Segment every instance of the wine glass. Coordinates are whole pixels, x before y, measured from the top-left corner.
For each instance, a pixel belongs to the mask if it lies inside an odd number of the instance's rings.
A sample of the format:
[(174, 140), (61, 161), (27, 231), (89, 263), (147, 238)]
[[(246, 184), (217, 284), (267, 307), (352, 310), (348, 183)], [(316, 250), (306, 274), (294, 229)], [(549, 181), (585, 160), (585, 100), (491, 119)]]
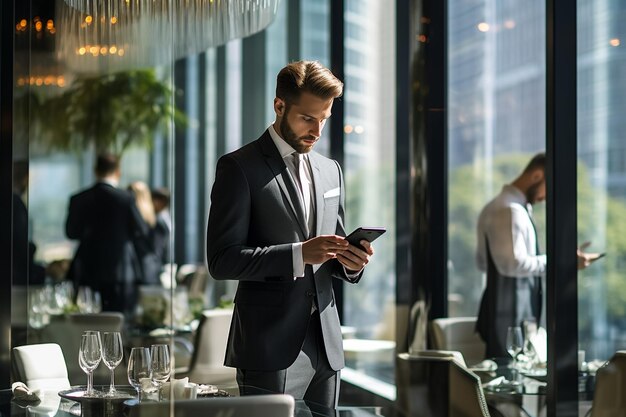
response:
[(158, 389), (158, 401), (161, 401), (162, 397), (161, 389), (161, 385), (168, 380), (171, 370), (170, 358), (168, 345), (162, 344), (155, 345), (152, 345), (150, 355), (151, 356), (152, 372), (151, 378), (152, 382)]
[(76, 303), (81, 313), (91, 313), (93, 308), (93, 296), (91, 288), (85, 286), (81, 286), (78, 290), (76, 299)]
[(141, 401), (142, 385), (143, 381), (151, 379), (151, 360), (150, 349), (143, 347), (135, 347), (131, 349), (127, 370), (128, 380), (131, 386), (132, 386), (138, 391), (138, 400)]
[(523, 347), (523, 340), (521, 328), (518, 326), (514, 326), (512, 327), (508, 327), (507, 331), (506, 342), (506, 348), (508, 353), (512, 356), (513, 360), (513, 381), (516, 382), (517, 380), (517, 375), (516, 375), (518, 367), (517, 360), (517, 355), (522, 351)]
[(79, 364), (81, 368), (88, 376), (86, 395), (88, 396), (92, 396), (96, 393), (93, 388), (93, 372), (97, 367), (101, 360), (101, 343), (99, 333), (91, 331), (89, 332), (85, 332), (81, 337), (81, 343), (79, 353)]
[(111, 372), (111, 381), (109, 391), (109, 395), (114, 395), (116, 391), (114, 385), (114, 370), (123, 359), (123, 346), (120, 332), (102, 332), (102, 359), (104, 363)]

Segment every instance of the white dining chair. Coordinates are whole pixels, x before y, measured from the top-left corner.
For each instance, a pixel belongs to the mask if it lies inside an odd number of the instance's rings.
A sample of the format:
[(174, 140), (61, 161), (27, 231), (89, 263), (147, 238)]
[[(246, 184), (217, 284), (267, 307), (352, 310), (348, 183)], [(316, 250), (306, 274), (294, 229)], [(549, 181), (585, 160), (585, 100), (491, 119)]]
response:
[(70, 385), (65, 359), (59, 344), (47, 343), (45, 344), (36, 344), (19, 346), (13, 348), (11, 361), (14, 380), (25, 383), (32, 390), (44, 391), (45, 390), (59, 390), (68, 389)]
[(476, 317), (455, 317), (451, 318), (441, 318), (432, 320), (429, 324), (429, 338), (430, 348), (438, 350), (460, 351), (469, 365), (473, 365), (482, 361), (485, 357), (485, 344), (475, 330), (476, 324)]
[(227, 308), (225, 309), (213, 309), (203, 311), (199, 326), (198, 327), (191, 361), (189, 371), (184, 373), (178, 373), (176, 377), (181, 377), (188, 376), (190, 381), (197, 383), (207, 384), (232, 385), (236, 384), (236, 369), (223, 366), (225, 356), (233, 310)]
[(596, 381), (592, 406), (591, 411), (591, 417), (626, 417), (626, 397), (624, 394), (626, 391), (626, 350), (615, 352), (614, 356), (602, 367), (596, 372)]

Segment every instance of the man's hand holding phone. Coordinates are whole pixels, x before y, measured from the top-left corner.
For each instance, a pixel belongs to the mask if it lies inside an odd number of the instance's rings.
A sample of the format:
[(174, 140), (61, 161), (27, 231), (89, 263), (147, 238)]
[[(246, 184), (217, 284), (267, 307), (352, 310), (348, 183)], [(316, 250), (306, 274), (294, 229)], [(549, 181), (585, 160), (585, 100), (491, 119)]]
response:
[(606, 253), (587, 253), (582, 251), (590, 246), (590, 242), (585, 242), (577, 249), (578, 267), (579, 270), (583, 269), (587, 267), (592, 263), (606, 255)]
[(387, 231), (384, 227), (360, 227), (356, 229), (344, 239), (350, 243), (347, 250), (342, 252), (337, 252), (337, 258), (342, 265), (349, 271), (360, 271), (369, 261), (369, 259), (374, 253), (371, 243)]
[(374, 254), (374, 250), (370, 242), (364, 239), (359, 242), (362, 247), (362, 249), (351, 244), (344, 250), (337, 253), (337, 260), (349, 271), (359, 272), (369, 261), (369, 258)]

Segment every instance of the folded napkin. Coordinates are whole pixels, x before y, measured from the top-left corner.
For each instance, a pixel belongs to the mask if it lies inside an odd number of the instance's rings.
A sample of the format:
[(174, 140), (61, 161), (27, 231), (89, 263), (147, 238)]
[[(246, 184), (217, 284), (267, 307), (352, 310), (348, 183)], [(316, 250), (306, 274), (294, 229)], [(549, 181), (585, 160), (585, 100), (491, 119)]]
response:
[(39, 402), (40, 400), (39, 395), (38, 397), (38, 392), (29, 389), (24, 383), (20, 382), (16, 382), (12, 384), (12, 392), (15, 400), (19, 401), (30, 402)]
[(504, 376), (499, 376), (501, 377), (497, 377), (485, 383), (481, 383), (483, 388), (487, 388), (495, 386), (502, 384), (505, 380)]
[(175, 400), (186, 399), (195, 399), (197, 395), (197, 391), (198, 386), (194, 383), (190, 383), (188, 378), (186, 377), (184, 378), (167, 382), (162, 385), (162, 397), (165, 399), (170, 399), (170, 386), (173, 386), (173, 394)]

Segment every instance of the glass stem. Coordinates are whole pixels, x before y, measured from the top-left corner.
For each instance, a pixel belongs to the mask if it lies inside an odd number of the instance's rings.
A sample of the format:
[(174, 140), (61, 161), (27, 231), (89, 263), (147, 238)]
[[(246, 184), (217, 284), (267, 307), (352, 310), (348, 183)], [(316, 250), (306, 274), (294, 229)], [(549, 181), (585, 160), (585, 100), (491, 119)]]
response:
[(161, 384), (158, 384), (157, 387), (158, 402), (161, 402), (162, 401)]
[(93, 373), (91, 372), (88, 373), (87, 389), (87, 393), (88, 395), (92, 395), (93, 391)]
[(114, 381), (114, 369), (115, 368), (111, 369), (111, 379), (109, 392), (115, 392)]

